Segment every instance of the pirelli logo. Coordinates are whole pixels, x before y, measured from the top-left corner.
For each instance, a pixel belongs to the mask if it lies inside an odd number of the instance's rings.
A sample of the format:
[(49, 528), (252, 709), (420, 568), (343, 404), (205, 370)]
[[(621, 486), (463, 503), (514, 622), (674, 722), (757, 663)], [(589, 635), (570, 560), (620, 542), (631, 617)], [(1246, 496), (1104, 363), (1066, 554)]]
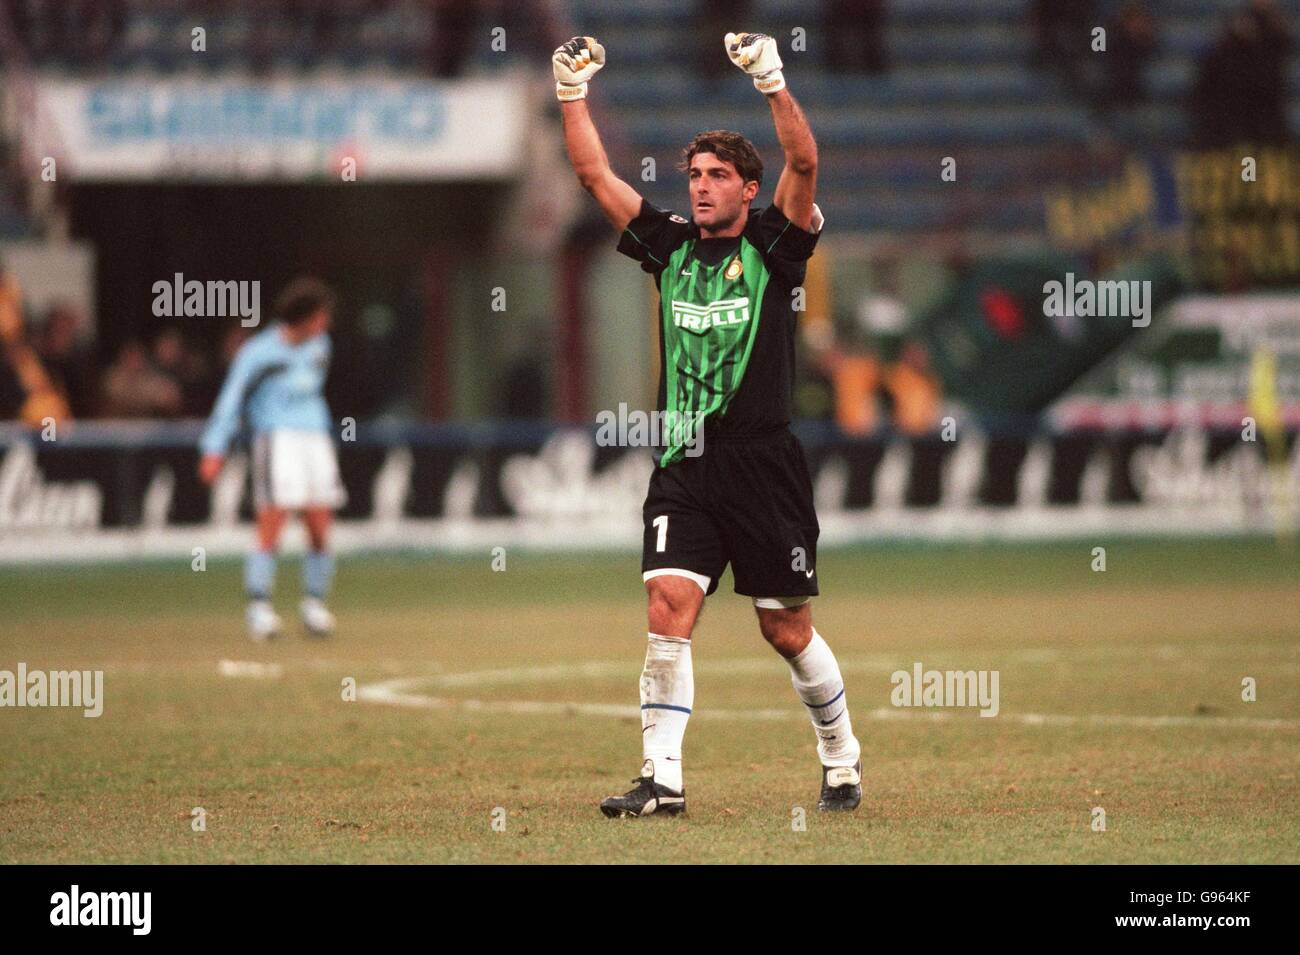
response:
[(720, 300), (703, 306), (674, 299), (671, 303), (674, 325), (693, 332), (702, 333), (717, 327), (741, 325), (749, 321), (750, 317), (749, 298), (740, 298)]

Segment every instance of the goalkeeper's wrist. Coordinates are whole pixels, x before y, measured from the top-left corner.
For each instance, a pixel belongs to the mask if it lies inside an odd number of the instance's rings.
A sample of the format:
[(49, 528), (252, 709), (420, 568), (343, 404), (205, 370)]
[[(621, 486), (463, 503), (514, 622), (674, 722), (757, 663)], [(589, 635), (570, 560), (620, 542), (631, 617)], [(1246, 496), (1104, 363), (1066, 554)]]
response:
[(757, 90), (766, 95), (773, 94), (786, 88), (782, 70), (778, 69), (753, 78), (754, 85)]
[(556, 91), (557, 99), (561, 102), (567, 102), (585, 99), (587, 94), (587, 83), (585, 82), (578, 84), (569, 84), (558, 82), (556, 84)]

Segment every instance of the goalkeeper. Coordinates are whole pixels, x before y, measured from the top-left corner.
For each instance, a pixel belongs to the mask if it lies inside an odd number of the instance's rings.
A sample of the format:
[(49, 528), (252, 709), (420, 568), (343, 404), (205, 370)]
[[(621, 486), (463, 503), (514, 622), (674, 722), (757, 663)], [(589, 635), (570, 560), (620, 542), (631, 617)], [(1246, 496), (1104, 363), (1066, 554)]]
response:
[[(643, 509), (643, 577), (648, 599), (648, 646), (641, 683), (643, 763), (632, 791), (602, 801), (601, 812), (610, 817), (683, 812), (682, 741), (694, 700), (690, 639), (706, 596), (714, 592), (726, 565), (731, 564), (737, 593), (752, 598), (761, 634), (790, 667), (794, 689), (812, 717), (821, 767), (821, 810), (854, 810), (861, 800), (860, 746), (852, 731), (841, 672), (830, 648), (813, 626), (810, 600), (817, 594), (816, 549), (819, 531), (809, 474), (801, 446), (790, 431), (797, 293), (824, 222), (816, 203), (817, 148), (807, 121), (786, 85), (776, 42), (763, 34), (741, 33), (724, 37), (726, 56), (750, 77), (769, 105), (785, 163), (768, 207), (753, 207), (763, 181), (763, 163), (752, 143), (738, 133), (722, 130), (699, 133), (685, 149), (681, 167), (689, 179), (690, 219), (653, 207), (612, 171), (585, 102), (589, 81), (605, 65), (605, 49), (592, 37), (575, 37), (556, 50), (552, 59), (569, 158), (581, 183), (620, 233), (618, 248), (654, 277), (660, 294), (658, 407), (668, 422), (688, 421), (659, 448)], [(685, 447), (702, 437), (703, 454), (687, 457)]]

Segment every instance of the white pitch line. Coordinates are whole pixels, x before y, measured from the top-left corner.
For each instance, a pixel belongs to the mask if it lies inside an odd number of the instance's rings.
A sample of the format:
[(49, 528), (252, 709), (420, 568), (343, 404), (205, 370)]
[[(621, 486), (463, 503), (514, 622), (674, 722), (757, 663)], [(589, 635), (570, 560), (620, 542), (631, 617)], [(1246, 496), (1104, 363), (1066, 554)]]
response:
[[(455, 699), (412, 691), (418, 687), (442, 688), (469, 685), (480, 686), (626, 675), (631, 668), (625, 664), (598, 663), (508, 668), (484, 671), (398, 678), (361, 686), (357, 690), (358, 701), (418, 709), (461, 709), (466, 711), (532, 715), (577, 715), (639, 719), (640, 707), (632, 704), (608, 704), (559, 701)], [(1300, 730), (1300, 719), (1266, 719), (1168, 715), (1148, 716), (1122, 714), (1049, 714), (1004, 712), (991, 719), (1031, 726), (1117, 726), (1151, 728), (1184, 727), (1273, 730)], [(787, 709), (699, 709), (691, 715), (710, 720), (762, 720), (778, 721), (808, 718), (793, 706)], [(925, 719), (944, 721), (956, 718), (986, 719), (960, 709), (893, 708), (884, 706), (865, 713), (872, 720)], [(712, 664), (709, 671), (739, 674), (770, 670), (771, 660), (730, 660)]]
[[(450, 677), (463, 678), (473, 674), (449, 674), (444, 677), (420, 677), (395, 679), (358, 687), (357, 700), (362, 701), (418, 709), (459, 709), (534, 715), (584, 715), (639, 719), (641, 709), (636, 704), (606, 704), (553, 701), (454, 699), (410, 692), (408, 688), (435, 682), (442, 683)], [(792, 718), (792, 711), (783, 709), (750, 709), (746, 710), (699, 710), (692, 715), (708, 719), (785, 720)], [(485, 671), (485, 675), (500, 676), (508, 671)], [(511, 672), (511, 680), (519, 680), (518, 674)], [(618, 666), (616, 672), (623, 672), (626, 667)], [(589, 671), (600, 665), (588, 665)], [(471, 682), (459, 679), (450, 682)], [(556, 668), (546, 668), (548, 673)]]
[(283, 676), (284, 670), (282, 664), (239, 660), (221, 659), (218, 663), (218, 671), (220, 675), (227, 677), (277, 680)]
[[(1269, 719), (1168, 715), (1148, 716), (1125, 714), (1044, 714), (1011, 712), (989, 718), (1009, 721), (1031, 726), (1070, 725), (1106, 725), (1153, 728), (1176, 727), (1203, 727), (1284, 730), (1300, 730), (1300, 720), (1279, 718)], [(866, 716), (879, 720), (924, 718), (942, 720), (965, 718), (961, 711), (968, 708), (934, 709), (910, 708), (880, 708), (870, 711)]]

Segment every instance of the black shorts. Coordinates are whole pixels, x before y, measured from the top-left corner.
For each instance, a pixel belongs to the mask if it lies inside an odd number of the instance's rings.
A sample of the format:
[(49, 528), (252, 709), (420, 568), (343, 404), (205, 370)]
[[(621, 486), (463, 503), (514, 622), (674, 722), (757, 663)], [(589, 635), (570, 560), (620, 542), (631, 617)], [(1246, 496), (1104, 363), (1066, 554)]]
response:
[(792, 597), (817, 595), (816, 552), (819, 528), (814, 506), (811, 480), (801, 445), (787, 429), (772, 435), (747, 439), (708, 438), (700, 456), (654, 469), (643, 510), (643, 572), (678, 568), (708, 578), (707, 593), (713, 593), (728, 562), (732, 566), (736, 593), (754, 597)]

